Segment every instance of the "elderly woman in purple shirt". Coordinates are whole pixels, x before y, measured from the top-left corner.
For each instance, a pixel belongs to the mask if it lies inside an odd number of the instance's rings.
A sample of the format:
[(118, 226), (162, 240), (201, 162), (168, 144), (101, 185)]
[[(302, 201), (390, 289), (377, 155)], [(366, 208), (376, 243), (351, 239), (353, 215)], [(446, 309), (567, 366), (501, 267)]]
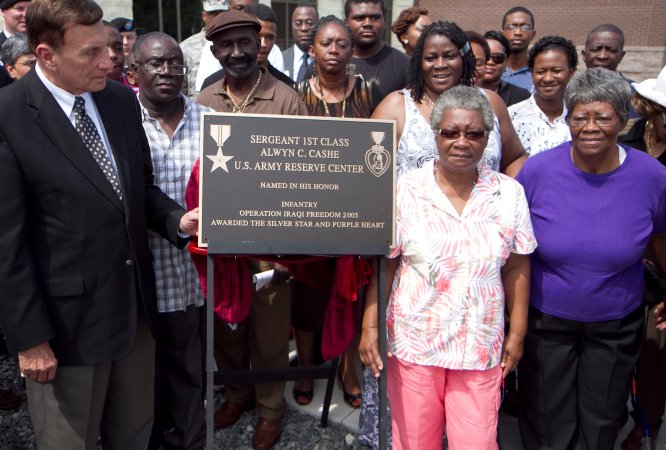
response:
[(517, 178), (524, 186), (538, 247), (531, 257), (530, 311), (519, 380), (521, 403), (519, 421), (522, 440), (526, 449), (612, 449), (623, 421), (632, 371), (638, 357), (643, 327), (643, 273), (642, 256), (652, 234), (666, 232), (666, 169), (649, 155), (617, 143), (618, 134), (625, 126), (629, 113), (630, 87), (616, 72), (595, 68), (574, 77), (567, 88), (565, 98), (572, 140), (528, 159)]

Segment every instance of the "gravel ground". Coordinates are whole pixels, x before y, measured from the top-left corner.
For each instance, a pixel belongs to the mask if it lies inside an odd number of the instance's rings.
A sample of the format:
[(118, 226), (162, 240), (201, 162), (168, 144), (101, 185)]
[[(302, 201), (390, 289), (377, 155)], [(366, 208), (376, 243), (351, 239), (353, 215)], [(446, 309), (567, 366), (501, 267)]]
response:
[[(290, 409), (283, 421), (283, 430), (281, 438), (273, 448), (277, 450), (301, 450), (368, 449), (358, 443), (354, 434), (344, 427), (330, 423), (327, 428), (320, 428), (319, 420)], [(8, 411), (0, 411), (0, 450), (23, 450), (36, 448), (34, 436), (28, 412), (25, 391), (22, 380), (18, 375), (17, 366), (13, 360), (5, 355), (0, 355), (0, 389), (10, 389), (21, 395), (23, 401), (19, 409)], [(250, 450), (254, 426), (257, 420), (256, 410), (244, 412), (239, 421), (233, 426), (215, 433), (215, 448), (227, 450)], [(216, 404), (223, 402), (223, 393), (217, 393)]]

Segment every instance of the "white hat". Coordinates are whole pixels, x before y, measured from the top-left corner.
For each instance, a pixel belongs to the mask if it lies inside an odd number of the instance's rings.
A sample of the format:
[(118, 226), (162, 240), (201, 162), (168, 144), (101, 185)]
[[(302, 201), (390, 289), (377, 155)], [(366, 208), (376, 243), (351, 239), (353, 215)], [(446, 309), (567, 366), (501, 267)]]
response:
[(227, 10), (229, 9), (229, 0), (202, 0), (203, 11), (207, 12)]
[(665, 108), (666, 108), (666, 65), (661, 71), (658, 78), (645, 80), (639, 83), (633, 82), (632, 86), (641, 96), (658, 104)]

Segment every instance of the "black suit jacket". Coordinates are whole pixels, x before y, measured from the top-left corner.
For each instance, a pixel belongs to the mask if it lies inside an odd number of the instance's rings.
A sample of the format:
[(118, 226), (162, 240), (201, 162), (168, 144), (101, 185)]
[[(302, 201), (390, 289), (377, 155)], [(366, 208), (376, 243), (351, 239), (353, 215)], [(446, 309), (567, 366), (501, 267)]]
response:
[(0, 324), (11, 348), (19, 351), (49, 340), (60, 365), (85, 365), (111, 361), (126, 355), (132, 348), (140, 308), (155, 336), (157, 314), (154, 274), (147, 236), (148, 227), (175, 243), (179, 242), (177, 231), (182, 209), (154, 185), (150, 152), (140, 119), (138, 103), (133, 93), (122, 85), (109, 81), (105, 89), (93, 95), (110, 143), (119, 174), (123, 196), (120, 200), (63, 111), (38, 77), (33, 69), (23, 78), (0, 91), (0, 110), (11, 111), (0, 123), (0, 222), (3, 230), (0, 234)]

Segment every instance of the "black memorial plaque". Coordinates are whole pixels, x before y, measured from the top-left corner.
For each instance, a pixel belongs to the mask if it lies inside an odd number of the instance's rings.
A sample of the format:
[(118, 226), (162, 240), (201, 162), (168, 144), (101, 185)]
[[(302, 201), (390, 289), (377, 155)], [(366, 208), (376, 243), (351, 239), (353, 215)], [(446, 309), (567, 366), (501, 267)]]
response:
[(202, 122), (200, 185), (201, 217), (199, 235), (199, 246), (209, 246), (211, 252), (230, 254), (274, 254), (381, 255), (387, 253), (394, 236), (394, 213), (395, 145), (394, 122), (386, 121), (206, 113)]

